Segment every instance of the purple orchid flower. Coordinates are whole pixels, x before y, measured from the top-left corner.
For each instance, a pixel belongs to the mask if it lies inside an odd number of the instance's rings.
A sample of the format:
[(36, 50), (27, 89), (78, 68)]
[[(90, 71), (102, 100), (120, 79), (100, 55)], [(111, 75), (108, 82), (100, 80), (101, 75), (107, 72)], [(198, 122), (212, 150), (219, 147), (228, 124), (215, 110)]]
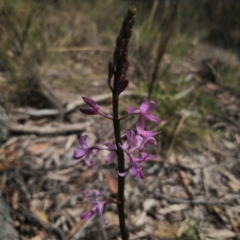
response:
[(103, 211), (104, 205), (108, 202), (106, 201), (100, 201), (96, 198), (100, 195), (100, 192), (98, 190), (94, 190), (92, 195), (93, 199), (92, 199), (88, 196), (88, 192), (86, 191), (83, 192), (83, 197), (88, 199), (92, 206), (90, 211), (88, 211), (81, 215), (81, 219), (87, 219), (91, 218), (94, 214), (96, 214), (100, 216), (102, 222), (106, 224), (107, 224), (104, 220), (102, 214), (103, 216)]
[(74, 151), (74, 158), (76, 159), (80, 159), (85, 156), (85, 163), (89, 166), (93, 166), (96, 164), (92, 164), (90, 160), (90, 156), (91, 154), (93, 155), (97, 154), (97, 152), (101, 149), (95, 146), (89, 147), (88, 146), (87, 141), (86, 141), (88, 136), (86, 135), (82, 135), (79, 140), (79, 144), (81, 147), (81, 149), (78, 149)]
[(105, 158), (105, 162), (108, 163), (112, 162), (116, 157), (117, 155), (116, 151), (117, 151), (116, 145), (111, 143), (105, 143), (105, 145), (110, 152)]
[(155, 145), (156, 147), (157, 143), (156, 140), (152, 136), (142, 137), (141, 135), (135, 134), (136, 133), (132, 130), (129, 131), (128, 130), (126, 134), (129, 145), (133, 147), (130, 150), (130, 152), (134, 152), (135, 150), (142, 151), (143, 151), (146, 145), (150, 144), (151, 145)]
[(129, 114), (130, 115), (139, 114), (139, 118), (141, 119), (145, 119), (155, 123), (159, 123), (161, 120), (157, 117), (150, 113), (155, 107), (156, 105), (154, 101), (152, 99), (148, 104), (148, 101), (145, 97), (143, 101), (144, 102), (140, 105), (139, 109), (138, 107), (128, 106), (127, 105), (126, 110)]
[(150, 156), (145, 152), (140, 152), (138, 153), (139, 157), (135, 157), (132, 152), (128, 151), (127, 150), (122, 148), (121, 145), (120, 146), (123, 150), (128, 156), (130, 160), (130, 164), (128, 168), (124, 171), (126, 172), (118, 172), (119, 176), (124, 177), (128, 174), (130, 170), (132, 171), (132, 175), (137, 178), (143, 179), (144, 177), (144, 173), (142, 172), (142, 168), (140, 167), (140, 163), (146, 161), (148, 161), (156, 159), (156, 156)]
[(104, 117), (109, 119), (113, 119), (112, 115), (104, 112), (100, 109), (99, 105), (92, 99), (88, 97), (82, 97), (82, 98), (87, 105), (91, 107), (89, 108), (90, 107), (84, 108), (86, 107), (80, 107), (79, 111), (80, 110), (83, 113), (89, 115), (96, 115), (98, 114)]
[(104, 223), (106, 226), (108, 223), (108, 221), (104, 220), (103, 216), (103, 212), (104, 206), (108, 203), (117, 203), (116, 201), (110, 198), (105, 200), (106, 201), (100, 201), (97, 199), (100, 195), (100, 193), (98, 190), (94, 190), (92, 196), (92, 198), (88, 196), (88, 192), (86, 191), (85, 190), (82, 194), (84, 198), (88, 199), (88, 200), (91, 204), (91, 210), (86, 212), (81, 215), (81, 219), (88, 219), (92, 217), (92, 216), (96, 214), (101, 217), (100, 218), (103, 224)]

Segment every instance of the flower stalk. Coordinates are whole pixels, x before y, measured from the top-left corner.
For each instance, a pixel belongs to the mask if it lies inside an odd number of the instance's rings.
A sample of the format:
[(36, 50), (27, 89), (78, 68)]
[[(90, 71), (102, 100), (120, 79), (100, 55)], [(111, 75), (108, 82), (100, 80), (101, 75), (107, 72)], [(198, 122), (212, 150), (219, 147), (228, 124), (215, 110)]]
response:
[[(124, 151), (120, 148), (121, 140), (120, 126), (119, 113), (119, 94), (126, 88), (128, 84), (128, 80), (126, 78), (127, 71), (129, 63), (128, 60), (128, 45), (132, 32), (132, 28), (135, 20), (136, 8), (132, 5), (128, 10), (127, 14), (124, 19), (119, 35), (116, 41), (116, 47), (113, 56), (113, 64), (109, 64), (113, 66), (114, 78), (112, 92), (113, 119), (113, 126), (114, 130), (115, 142), (117, 148), (118, 170), (120, 174), (125, 171), (124, 156)], [(118, 175), (118, 212), (120, 228), (121, 236), (123, 240), (129, 240), (129, 235), (126, 226), (125, 220), (124, 205), (124, 191), (125, 177)], [(111, 73), (107, 74), (111, 76)]]

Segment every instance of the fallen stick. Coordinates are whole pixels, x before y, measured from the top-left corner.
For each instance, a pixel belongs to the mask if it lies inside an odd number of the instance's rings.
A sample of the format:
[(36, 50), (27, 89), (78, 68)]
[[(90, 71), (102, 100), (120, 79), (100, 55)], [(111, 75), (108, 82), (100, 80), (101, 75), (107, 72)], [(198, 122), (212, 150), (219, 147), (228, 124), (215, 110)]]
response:
[(57, 126), (53, 126), (49, 125), (42, 127), (35, 126), (31, 126), (19, 124), (10, 125), (9, 127), (9, 131), (13, 133), (22, 133), (33, 134), (46, 135), (63, 134), (70, 133), (74, 133), (85, 130), (86, 128), (92, 124), (92, 121), (89, 121), (85, 123), (69, 124), (60, 124)]

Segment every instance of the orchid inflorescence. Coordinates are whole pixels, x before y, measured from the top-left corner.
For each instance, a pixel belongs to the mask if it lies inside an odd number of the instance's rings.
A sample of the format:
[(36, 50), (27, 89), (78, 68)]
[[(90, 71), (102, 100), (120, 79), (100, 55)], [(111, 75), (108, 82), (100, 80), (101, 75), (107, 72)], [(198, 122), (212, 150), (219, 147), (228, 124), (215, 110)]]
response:
[[(147, 145), (158, 145), (154, 137), (158, 132), (144, 130), (144, 125), (146, 119), (154, 123), (159, 123), (160, 119), (149, 112), (154, 109), (155, 105), (155, 101), (150, 101), (150, 104), (145, 98), (143, 102), (139, 108), (128, 106), (126, 108), (128, 114), (121, 119), (118, 120), (122, 120), (130, 116), (136, 114), (140, 115), (139, 116), (136, 127), (136, 131), (132, 130), (128, 130), (122, 137), (126, 139), (123, 144), (119, 143), (120, 148), (123, 150), (125, 159), (130, 162), (129, 166), (124, 173), (118, 173), (119, 175), (125, 177), (128, 173), (131, 169), (134, 177), (142, 179), (145, 177), (140, 167), (140, 163), (146, 161), (152, 160), (156, 158), (156, 156), (149, 156), (147, 152), (145, 152)], [(85, 156), (85, 163), (89, 166), (93, 166), (97, 163), (92, 163), (90, 159), (90, 155), (95, 155), (101, 150), (107, 150), (111, 153), (105, 157), (105, 162), (110, 163), (116, 158), (117, 154), (116, 155), (117, 149), (116, 144), (107, 142), (102, 146), (88, 146), (87, 141), (87, 135), (82, 135), (79, 140), (80, 149), (75, 150), (74, 155), (74, 159), (81, 159)], [(80, 112), (87, 114), (99, 114), (110, 119), (114, 118), (111, 115), (100, 110), (100, 108), (96, 102), (92, 99), (87, 97), (83, 97), (83, 99), (91, 108), (80, 108)]]
[[(132, 115), (138, 115), (138, 119), (135, 130), (129, 130), (121, 136), (126, 139), (123, 144), (119, 143), (120, 148), (123, 150), (125, 160), (129, 162), (129, 165), (123, 173), (118, 172), (119, 176), (124, 177), (131, 171), (133, 176), (137, 178), (144, 179), (144, 174), (140, 165), (143, 162), (152, 160), (156, 158), (156, 156), (152, 156), (147, 153), (146, 149), (148, 145), (157, 145), (156, 139), (154, 138), (159, 132), (145, 130), (144, 124), (146, 119), (154, 123), (159, 123), (160, 119), (149, 112), (154, 109), (155, 105), (155, 101), (150, 101), (150, 104), (145, 98), (140, 107), (138, 108), (130, 106), (126, 107), (128, 114), (118, 120), (122, 120)], [(80, 149), (74, 150), (74, 158), (79, 160), (85, 158), (85, 162), (89, 167), (96, 165), (96, 163), (92, 163), (89, 156), (97, 154), (101, 150), (107, 150), (110, 152), (105, 158), (105, 163), (110, 163), (116, 159), (117, 155), (117, 149), (116, 144), (108, 142), (103, 145), (105, 146), (88, 146), (87, 141), (87, 135), (82, 135), (79, 140)], [(103, 201), (101, 202), (97, 200), (97, 196), (99, 196), (99, 191), (95, 190), (93, 193), (93, 201), (88, 198), (92, 205), (92, 209), (82, 215), (82, 219), (86, 219), (91, 217), (95, 214), (100, 215), (102, 220), (106, 224), (102, 217), (103, 206), (104, 207), (106, 203), (113, 202), (111, 201)], [(113, 117), (109, 114), (103, 112), (95, 101), (91, 98), (83, 97), (83, 99), (91, 108), (80, 108), (80, 112), (87, 114), (99, 114), (107, 118), (112, 119)], [(83, 193), (84, 197), (87, 197), (86, 192)]]
[[(84, 135), (80, 137), (79, 142), (80, 148), (74, 151), (74, 158), (78, 160), (85, 159), (85, 163), (90, 167), (94, 166), (98, 163), (91, 161), (92, 156), (103, 150), (109, 151), (109, 154), (105, 158), (105, 162), (108, 164), (117, 159), (118, 167), (118, 202), (112, 199), (108, 199), (104, 201), (100, 201), (97, 199), (100, 194), (98, 190), (94, 190), (92, 199), (88, 196), (87, 192), (83, 192), (83, 197), (88, 199), (92, 205), (91, 210), (83, 214), (81, 218), (86, 220), (96, 214), (99, 215), (103, 222), (106, 224), (102, 217), (103, 208), (108, 203), (115, 203), (118, 205), (119, 215), (120, 231), (123, 239), (128, 239), (128, 233), (125, 225), (124, 212), (124, 179), (130, 171), (135, 178), (144, 179), (144, 174), (141, 167), (141, 163), (155, 159), (157, 157), (149, 155), (146, 151), (149, 145), (157, 145), (156, 139), (154, 137), (160, 132), (156, 132), (153, 130), (146, 130), (145, 125), (145, 121), (149, 121), (157, 125), (161, 120), (150, 112), (157, 106), (153, 100), (149, 101), (145, 98), (140, 106), (141, 107), (126, 106), (127, 115), (119, 116), (118, 109), (118, 104), (119, 96), (127, 88), (129, 81), (126, 77), (129, 64), (127, 57), (128, 57), (128, 44), (130, 39), (135, 18), (136, 8), (134, 7), (129, 7), (128, 12), (123, 22), (122, 27), (116, 41), (116, 47), (113, 56), (113, 62), (110, 62), (108, 68), (108, 86), (112, 94), (112, 103), (113, 111), (112, 115), (103, 111), (97, 103), (91, 97), (83, 97), (84, 102), (89, 106), (87, 107), (81, 107), (80, 110), (83, 114), (92, 115), (100, 115), (112, 121), (113, 123), (114, 135), (115, 140), (114, 143), (108, 142), (100, 146), (88, 146), (87, 140), (88, 136)], [(137, 123), (135, 128), (128, 130), (122, 135), (120, 133), (120, 121), (137, 114), (138, 118)], [(129, 163), (125, 169), (125, 162)]]

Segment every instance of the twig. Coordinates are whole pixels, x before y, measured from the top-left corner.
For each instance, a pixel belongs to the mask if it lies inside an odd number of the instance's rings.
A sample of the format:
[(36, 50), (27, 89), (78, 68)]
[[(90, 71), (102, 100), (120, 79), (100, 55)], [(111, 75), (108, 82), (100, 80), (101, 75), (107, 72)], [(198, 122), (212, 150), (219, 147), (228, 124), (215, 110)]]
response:
[(150, 30), (152, 25), (152, 24), (156, 11), (159, 1), (160, 0), (154, 0), (151, 10), (148, 21), (147, 26), (147, 30)]
[(31, 133), (42, 135), (50, 135), (59, 134), (57, 135), (69, 133), (75, 133), (84, 130), (93, 123), (91, 122), (93, 121), (89, 121), (84, 123), (70, 124), (58, 124), (58, 126), (54, 127), (50, 125), (48, 125), (43, 127), (31, 126), (19, 124), (10, 125), (9, 127), (9, 131), (13, 133), (28, 133), (33, 134)]
[(224, 205), (229, 204), (225, 201), (208, 201), (204, 199), (187, 200), (174, 198), (160, 193), (156, 193), (155, 191), (154, 196), (158, 198), (162, 198), (172, 203), (177, 203), (192, 204), (209, 205)]

